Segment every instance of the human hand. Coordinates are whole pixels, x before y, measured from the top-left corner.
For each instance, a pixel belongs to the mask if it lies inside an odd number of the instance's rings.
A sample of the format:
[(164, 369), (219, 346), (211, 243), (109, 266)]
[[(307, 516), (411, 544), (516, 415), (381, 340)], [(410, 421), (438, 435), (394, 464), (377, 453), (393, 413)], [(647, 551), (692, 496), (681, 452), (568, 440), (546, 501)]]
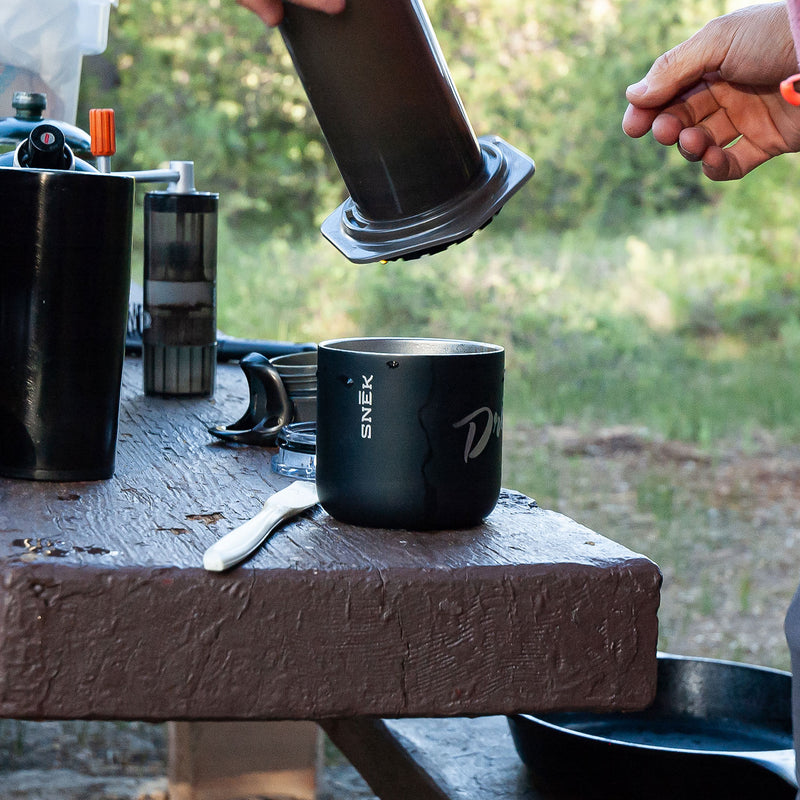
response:
[[(276, 26), (282, 21), (284, 12), (283, 7), (283, 0), (236, 0), (238, 4), (256, 13), (268, 26)], [(333, 14), (341, 12), (345, 6), (345, 0), (289, 0), (299, 5)]]
[(706, 176), (714, 181), (738, 179), (774, 156), (800, 150), (800, 110), (782, 100), (779, 89), (780, 81), (796, 72), (798, 67), (785, 4), (774, 3), (749, 7), (713, 20), (694, 36), (658, 58), (643, 80), (627, 89), (626, 96), (630, 103), (623, 118), (623, 131), (635, 139), (652, 130), (654, 138), (663, 145), (677, 144), (680, 152), (689, 161), (700, 161)]

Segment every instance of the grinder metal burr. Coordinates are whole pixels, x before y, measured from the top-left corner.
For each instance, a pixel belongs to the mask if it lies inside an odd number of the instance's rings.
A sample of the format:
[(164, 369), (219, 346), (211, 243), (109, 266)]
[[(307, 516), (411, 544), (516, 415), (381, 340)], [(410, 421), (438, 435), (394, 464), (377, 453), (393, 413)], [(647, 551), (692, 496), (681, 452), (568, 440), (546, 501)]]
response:
[(216, 282), (218, 194), (195, 191), (192, 162), (171, 162), (170, 169), (176, 171), (179, 177), (166, 191), (147, 192), (144, 202), (144, 227), (145, 245), (144, 268), (144, 301), (145, 323), (142, 336), (143, 345), (144, 388), (146, 394), (175, 396), (186, 395), (209, 396), (213, 394), (216, 364)]

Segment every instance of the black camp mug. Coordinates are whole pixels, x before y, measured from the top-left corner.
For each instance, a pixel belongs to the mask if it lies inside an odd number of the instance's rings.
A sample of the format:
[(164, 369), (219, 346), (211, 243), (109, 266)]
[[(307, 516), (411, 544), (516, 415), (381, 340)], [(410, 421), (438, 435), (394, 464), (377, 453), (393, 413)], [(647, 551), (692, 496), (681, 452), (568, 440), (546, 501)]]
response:
[(326, 341), (319, 346), (317, 380), (317, 487), (321, 505), (334, 517), (345, 522), (373, 527), (416, 529), (457, 529), (475, 526), (491, 512), (499, 497), (501, 477), (504, 350), (498, 345), (456, 340), (415, 338), (364, 338)]

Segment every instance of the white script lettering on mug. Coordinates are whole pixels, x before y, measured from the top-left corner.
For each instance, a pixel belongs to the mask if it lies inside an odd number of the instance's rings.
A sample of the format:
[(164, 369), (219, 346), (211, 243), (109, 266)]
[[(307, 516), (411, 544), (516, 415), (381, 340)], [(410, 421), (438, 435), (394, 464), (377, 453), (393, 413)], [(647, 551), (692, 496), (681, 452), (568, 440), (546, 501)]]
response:
[[(468, 424), (466, 441), (464, 451), (464, 462), (477, 458), (485, 449), (493, 432), (498, 438), (502, 433), (502, 416), (488, 407), (482, 407), (452, 425), (455, 430)], [(475, 443), (477, 428), (476, 419), (485, 414), (484, 428), (479, 440)]]

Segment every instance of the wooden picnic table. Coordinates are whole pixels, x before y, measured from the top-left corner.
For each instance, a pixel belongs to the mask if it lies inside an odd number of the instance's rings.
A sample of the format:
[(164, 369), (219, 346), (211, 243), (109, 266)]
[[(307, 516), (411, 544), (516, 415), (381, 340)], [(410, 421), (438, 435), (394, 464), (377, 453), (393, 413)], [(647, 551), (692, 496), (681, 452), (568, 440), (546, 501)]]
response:
[(159, 720), (325, 720), (370, 717), (452, 717), (563, 709), (637, 709), (649, 703), (655, 691), (657, 619), (661, 575), (653, 562), (514, 491), (504, 491), (495, 512), (477, 529), (420, 533), (358, 528), (337, 522), (318, 506), (285, 525), (251, 559), (225, 574), (210, 574), (201, 569), (202, 552), (219, 537), (257, 512), (269, 495), (289, 482), (270, 471), (271, 449), (225, 444), (208, 435), (207, 426), (237, 420), (247, 405), (247, 384), (237, 365), (219, 365), (215, 398), (165, 399), (143, 396), (140, 360), (128, 358), (124, 372), (116, 473), (112, 480), (89, 483), (53, 483), (0, 479), (0, 717)]

